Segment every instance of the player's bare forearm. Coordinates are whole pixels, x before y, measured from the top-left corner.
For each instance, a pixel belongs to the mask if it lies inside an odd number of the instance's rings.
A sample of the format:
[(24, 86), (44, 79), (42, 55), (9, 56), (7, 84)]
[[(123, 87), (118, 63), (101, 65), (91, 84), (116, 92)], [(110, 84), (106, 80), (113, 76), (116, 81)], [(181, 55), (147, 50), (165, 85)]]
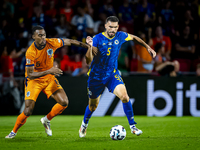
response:
[(56, 67), (53, 67), (48, 70), (40, 72), (34, 72), (34, 66), (32, 67), (27, 67), (27, 74), (30, 80), (31, 78), (31, 80), (34, 79), (44, 76), (48, 74), (52, 74), (53, 75), (58, 76), (63, 74), (63, 71)]
[(28, 78), (32, 80), (46, 75), (49, 74), (51, 73), (48, 71), (48, 70), (40, 72), (34, 72), (34, 67), (26, 67)]
[(85, 56), (86, 58), (86, 63), (89, 64), (92, 62), (93, 58), (92, 50), (92, 46), (90, 46), (87, 51)]
[[(64, 41), (64, 45), (65, 45), (69, 46), (74, 45), (88, 49), (86, 48), (90, 48), (91, 47), (87, 44), (76, 40), (70, 39), (63, 39)], [(92, 52), (95, 56), (97, 53), (98, 49), (96, 47), (92, 47)]]

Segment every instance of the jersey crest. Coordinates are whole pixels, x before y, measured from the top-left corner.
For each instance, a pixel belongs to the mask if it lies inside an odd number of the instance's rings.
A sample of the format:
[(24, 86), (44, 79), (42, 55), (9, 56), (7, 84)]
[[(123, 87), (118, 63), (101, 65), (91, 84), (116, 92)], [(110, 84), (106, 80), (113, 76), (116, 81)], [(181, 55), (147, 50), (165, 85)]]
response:
[(53, 53), (53, 49), (49, 49), (48, 48), (47, 53), (50, 59), (52, 57)]

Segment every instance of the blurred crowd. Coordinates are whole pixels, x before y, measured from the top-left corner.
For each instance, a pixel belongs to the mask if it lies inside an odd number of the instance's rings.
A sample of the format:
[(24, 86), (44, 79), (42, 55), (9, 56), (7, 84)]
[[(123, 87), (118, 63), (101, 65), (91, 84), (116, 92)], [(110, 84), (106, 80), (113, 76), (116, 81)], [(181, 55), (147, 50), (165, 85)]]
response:
[[(199, 28), (200, 4), (198, 0), (136, 0), (123, 0), (119, 1), (115, 0), (0, 0), (0, 48), (1, 50), (0, 71), (3, 77), (11, 77), (24, 76), (25, 64), (25, 53), (27, 49), (33, 41), (31, 33), (31, 28), (36, 25), (40, 25), (44, 27), (49, 38), (70, 38), (85, 42), (86, 37), (95, 35), (104, 31), (104, 24), (107, 17), (113, 15), (117, 16), (120, 20), (119, 25), (119, 30), (133, 34), (141, 38), (157, 52), (155, 60), (149, 55), (145, 48), (132, 41), (127, 42), (123, 44), (119, 54), (119, 70), (123, 73), (135, 72), (146, 73), (156, 72), (160, 75), (175, 76), (180, 75), (180, 72), (197, 72), (200, 61), (200, 52), (199, 48), (200, 32)], [(63, 70), (65, 74), (75, 76), (86, 75), (89, 67), (86, 63), (84, 57), (87, 49), (74, 46), (69, 47), (65, 46), (57, 50), (55, 54), (55, 63)]]

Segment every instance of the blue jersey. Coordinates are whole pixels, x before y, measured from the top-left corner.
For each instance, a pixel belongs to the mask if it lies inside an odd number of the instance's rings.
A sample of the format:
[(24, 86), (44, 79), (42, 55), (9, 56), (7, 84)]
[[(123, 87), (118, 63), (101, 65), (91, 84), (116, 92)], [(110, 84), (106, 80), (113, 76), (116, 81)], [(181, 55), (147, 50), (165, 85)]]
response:
[(89, 79), (104, 80), (108, 78), (111, 74), (117, 70), (118, 62), (118, 57), (121, 46), (124, 42), (131, 40), (130, 35), (124, 32), (120, 32), (122, 31), (115, 33), (115, 37), (111, 38), (107, 37), (106, 36), (104, 32), (96, 35), (96, 36), (93, 37), (93, 46), (98, 48), (98, 54), (95, 56), (94, 57), (90, 67), (89, 74)]

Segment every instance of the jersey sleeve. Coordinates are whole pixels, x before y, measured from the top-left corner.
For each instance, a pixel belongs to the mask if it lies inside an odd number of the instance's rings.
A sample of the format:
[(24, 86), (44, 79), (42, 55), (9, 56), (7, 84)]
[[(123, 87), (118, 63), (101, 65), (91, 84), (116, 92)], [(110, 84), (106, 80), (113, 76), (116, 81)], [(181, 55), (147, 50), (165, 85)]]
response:
[(61, 38), (51, 38), (49, 39), (48, 40), (48, 41), (51, 45), (55, 47), (55, 49), (59, 48), (63, 46), (64, 46), (64, 40)]
[(129, 34), (125, 32), (120, 32), (121, 42), (124, 43), (124, 42), (132, 40), (130, 34)]
[(36, 55), (33, 50), (32, 52), (31, 49), (28, 49), (26, 53), (26, 67), (29, 67), (34, 66), (35, 56)]
[(96, 47), (98, 46), (98, 42), (97, 44), (98, 39), (97, 41), (98, 37), (96, 36), (94, 36), (93, 39), (93, 46)]

